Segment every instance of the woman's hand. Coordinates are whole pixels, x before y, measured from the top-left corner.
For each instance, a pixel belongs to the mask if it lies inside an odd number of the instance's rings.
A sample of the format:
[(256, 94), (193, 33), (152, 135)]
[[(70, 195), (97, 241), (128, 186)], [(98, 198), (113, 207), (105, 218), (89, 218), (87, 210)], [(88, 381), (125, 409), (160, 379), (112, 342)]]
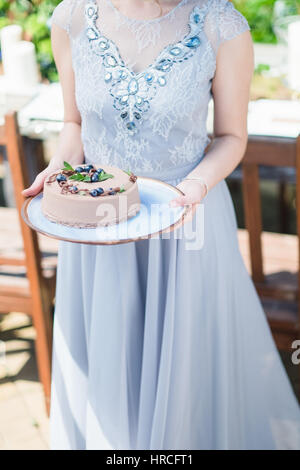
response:
[(191, 222), (195, 214), (198, 204), (202, 202), (207, 193), (207, 188), (205, 184), (201, 181), (191, 180), (184, 180), (176, 186), (185, 194), (169, 202), (171, 207), (175, 207), (188, 206), (188, 210), (185, 215), (185, 222)]
[(43, 189), (44, 183), (47, 177), (51, 174), (59, 170), (60, 170), (61, 166), (50, 164), (43, 171), (37, 175), (34, 181), (29, 188), (26, 189), (22, 191), (23, 196), (28, 197), (37, 195)]
[(170, 207), (175, 207), (187, 205), (192, 205), (201, 203), (207, 193), (207, 189), (205, 185), (202, 181), (190, 180), (184, 180), (176, 186), (184, 193), (184, 195), (177, 197), (179, 198), (173, 199), (170, 203)]

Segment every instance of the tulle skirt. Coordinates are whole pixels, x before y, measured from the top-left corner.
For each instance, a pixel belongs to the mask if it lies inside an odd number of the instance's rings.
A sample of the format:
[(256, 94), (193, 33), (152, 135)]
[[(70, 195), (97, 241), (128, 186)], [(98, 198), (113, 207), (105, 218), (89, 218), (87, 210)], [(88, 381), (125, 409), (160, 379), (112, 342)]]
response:
[[(93, 246), (64, 243), (60, 245), (54, 332), (53, 369), (51, 411), (51, 449), (153, 449), (157, 450), (234, 449), (300, 449), (300, 409), (274, 343), (258, 297), (239, 252), (234, 211), (227, 184), (223, 181), (210, 191), (204, 202), (197, 210), (201, 222), (203, 243), (187, 245), (186, 235), (182, 238), (174, 234), (168, 239), (161, 238), (114, 246)], [(176, 185), (178, 179), (169, 182)]]

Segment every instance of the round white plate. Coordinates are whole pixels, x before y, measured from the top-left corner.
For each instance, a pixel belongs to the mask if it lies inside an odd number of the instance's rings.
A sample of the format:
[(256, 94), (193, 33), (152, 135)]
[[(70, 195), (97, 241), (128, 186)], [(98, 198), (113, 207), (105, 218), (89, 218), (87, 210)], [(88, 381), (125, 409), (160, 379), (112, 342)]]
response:
[(159, 235), (160, 233), (173, 230), (181, 225), (187, 212), (187, 207), (179, 207), (173, 208), (169, 207), (169, 202), (183, 193), (180, 190), (164, 182), (150, 178), (140, 177), (137, 179), (141, 202), (141, 210), (137, 215), (122, 223), (105, 227), (89, 228), (85, 229), (66, 226), (52, 222), (44, 216), (41, 209), (42, 193), (32, 198), (26, 200), (22, 209), (22, 215), (25, 222), (33, 229), (48, 236), (61, 240), (78, 243), (93, 244), (114, 244), (125, 243), (153, 237)]

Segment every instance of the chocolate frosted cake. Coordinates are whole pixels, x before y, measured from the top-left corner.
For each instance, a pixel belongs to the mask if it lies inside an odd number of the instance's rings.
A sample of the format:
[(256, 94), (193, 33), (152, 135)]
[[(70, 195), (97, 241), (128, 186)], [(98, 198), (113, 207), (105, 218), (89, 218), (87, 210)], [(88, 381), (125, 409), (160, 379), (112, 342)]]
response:
[(140, 201), (136, 176), (131, 172), (108, 166), (84, 165), (74, 168), (64, 161), (64, 168), (60, 171), (54, 173), (45, 180), (42, 204), (42, 210), (46, 217), (52, 221), (60, 224), (82, 228), (91, 228), (119, 223), (137, 214), (140, 209)]

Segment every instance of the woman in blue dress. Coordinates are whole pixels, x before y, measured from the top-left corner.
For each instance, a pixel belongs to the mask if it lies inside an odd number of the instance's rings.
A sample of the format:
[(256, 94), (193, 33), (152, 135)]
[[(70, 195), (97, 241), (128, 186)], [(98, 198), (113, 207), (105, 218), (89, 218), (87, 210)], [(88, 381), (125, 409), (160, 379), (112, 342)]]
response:
[[(253, 49), (247, 21), (227, 0), (63, 0), (54, 11), (52, 26), (52, 44), (64, 96), (65, 122), (57, 150), (48, 167), (24, 194), (33, 195), (40, 191), (46, 175), (61, 166), (64, 159), (75, 166), (83, 161), (128, 168), (138, 175), (150, 176), (178, 186), (184, 192), (172, 205), (189, 205), (196, 210), (192, 223), (198, 219), (203, 243), (190, 243), (186, 234), (113, 246), (93, 246), (64, 243), (60, 245), (54, 330), (53, 373), (51, 409), (51, 448), (59, 449), (300, 449), (300, 411), (272, 337), (256, 292), (241, 258), (237, 240), (235, 215), (225, 179), (242, 159), (247, 140), (247, 110), (253, 65)], [(212, 98), (214, 103), (214, 140), (210, 143), (206, 129), (208, 105)]]

